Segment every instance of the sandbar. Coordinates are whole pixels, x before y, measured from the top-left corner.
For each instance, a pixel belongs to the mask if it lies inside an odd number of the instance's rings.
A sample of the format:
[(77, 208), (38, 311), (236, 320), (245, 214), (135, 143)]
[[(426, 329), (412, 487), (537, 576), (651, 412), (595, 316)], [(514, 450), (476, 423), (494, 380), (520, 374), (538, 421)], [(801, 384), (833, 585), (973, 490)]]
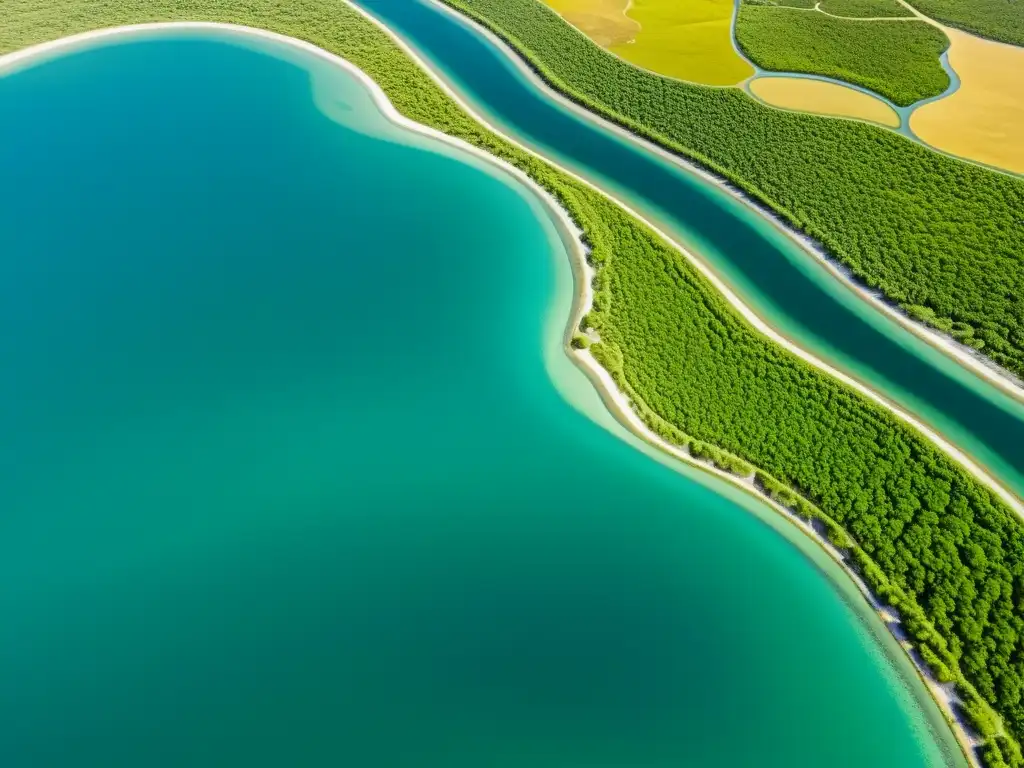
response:
[(886, 102), (865, 92), (836, 83), (799, 77), (759, 77), (748, 83), (751, 93), (767, 104), (780, 108), (824, 115), (859, 119), (894, 128), (900, 127), (900, 118), (897, 112)]

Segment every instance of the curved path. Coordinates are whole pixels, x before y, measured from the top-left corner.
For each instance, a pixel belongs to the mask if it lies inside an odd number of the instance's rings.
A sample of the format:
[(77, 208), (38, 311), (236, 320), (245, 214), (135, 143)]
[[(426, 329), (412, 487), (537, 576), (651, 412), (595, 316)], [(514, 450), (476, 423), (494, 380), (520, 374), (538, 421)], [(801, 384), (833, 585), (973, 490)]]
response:
[[(740, 10), (743, 0), (734, 0), (734, 10), (730, 31), (732, 44), (737, 53), (750, 63), (755, 70), (755, 76), (741, 84), (748, 95), (762, 103), (772, 107), (781, 108), (756, 96), (748, 87), (754, 79), (770, 77), (804, 79), (828, 83), (852, 89), (877, 99), (896, 112), (901, 122), (896, 127), (875, 123), (877, 125), (882, 125), (932, 149), (936, 149), (920, 139), (909, 130), (909, 122), (912, 112), (919, 107), (947, 97), (959, 88), (959, 77), (949, 64), (948, 57), (948, 48), (939, 58), (939, 62), (949, 78), (950, 84), (943, 93), (920, 100), (908, 106), (900, 106), (884, 96), (863, 86), (825, 75), (768, 70), (761, 67), (749, 59), (738, 42), (736, 30)], [(878, 17), (867, 19), (848, 17), (838, 17), (820, 9), (818, 3), (812, 8), (802, 8), (790, 6), (770, 6), (773, 7), (812, 12), (819, 12), (827, 16), (854, 21), (915, 21), (914, 16), (902, 17)], [(845, 116), (832, 115), (808, 110), (807, 113), (843, 119), (858, 119)]]
[(852, 21), (911, 21), (915, 19), (911, 16), (890, 16), (868, 17), (854, 17), (842, 16), (830, 13), (821, 8), (821, 2), (817, 2), (813, 8), (784, 5), (771, 5), (766, 7), (797, 11), (819, 12), (827, 16), (841, 20)]
[[(815, 12), (847, 21), (921, 21), (941, 30), (952, 44), (938, 59), (949, 78), (950, 84), (944, 92), (903, 107), (896, 105), (884, 97), (861, 86), (824, 76), (763, 70), (751, 62), (757, 71), (755, 77), (742, 84), (745, 91), (760, 102), (773, 107), (844, 119), (862, 119), (892, 130), (941, 154), (998, 172), (1017, 176), (1024, 175), (1024, 161), (1008, 139), (1018, 121), (1015, 117), (1001, 116), (994, 126), (981, 119), (969, 127), (966, 132), (973, 137), (970, 141), (961, 140), (944, 146), (930, 135), (943, 131), (942, 123), (946, 118), (932, 120), (928, 130), (915, 131), (914, 119), (924, 107), (932, 106), (959, 93), (961, 88), (961, 78), (949, 60), (955, 37), (972, 38), (993, 45), (1006, 45), (946, 26), (923, 14), (905, 0), (897, 0), (911, 15), (896, 17), (845, 17), (829, 13), (820, 7), (820, 1), (812, 9), (789, 6), (771, 6), (777, 8)], [(750, 86), (753, 81), (764, 78), (807, 79), (844, 86), (876, 98), (895, 111), (899, 118), (898, 127), (857, 115), (839, 114), (825, 110), (806, 109), (761, 98)], [(1006, 84), (1015, 83), (1011, 75), (1006, 75), (1003, 90), (990, 86), (972, 96), (974, 104), (991, 98), (1001, 102), (1018, 100), (1015, 94), (1006, 94)], [(1014, 63), (996, 65), (999, 70), (1013, 72)], [(734, 48), (743, 56), (742, 50), (735, 41), (735, 15), (733, 29)], [(742, 0), (736, 0), (737, 10)]]
[(812, 10), (817, 11), (827, 16), (838, 19), (849, 21), (914, 21), (913, 16), (892, 16), (870, 17), (855, 17), (841, 16), (827, 12), (820, 7), (821, 3), (817, 2)]

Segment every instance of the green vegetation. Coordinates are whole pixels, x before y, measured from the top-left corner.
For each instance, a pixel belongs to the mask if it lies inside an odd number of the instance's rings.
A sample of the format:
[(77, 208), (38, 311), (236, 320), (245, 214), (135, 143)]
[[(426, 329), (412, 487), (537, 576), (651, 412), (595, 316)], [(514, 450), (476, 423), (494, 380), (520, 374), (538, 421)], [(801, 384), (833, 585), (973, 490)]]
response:
[(913, 15), (910, 11), (895, 0), (823, 0), (820, 4), (820, 10), (834, 15), (855, 18), (908, 17)]
[(822, 13), (780, 8), (758, 7), (745, 4), (741, 7), (736, 27), (737, 42), (752, 61), (764, 69), (822, 75), (865, 87), (903, 106), (940, 94), (949, 86), (949, 78), (939, 62), (939, 57), (949, 44), (942, 31), (922, 21), (878, 22), (852, 21), (837, 19)]
[(814, 9), (819, 5), (821, 10), (833, 15), (857, 18), (892, 17), (901, 17), (912, 16), (911, 12), (894, 0), (820, 0), (764, 0), (744, 0), (745, 4), (767, 7)]
[[(465, 140), (518, 166), (557, 198), (584, 232), (594, 270), (595, 306), (582, 323), (601, 332), (592, 352), (633, 400), (638, 413), (659, 434), (734, 473), (754, 478), (765, 492), (821, 528), (882, 599), (901, 612), (906, 629), (938, 673), (957, 683), (966, 710), (983, 731), (992, 766), (1016, 765), (1013, 750), (1024, 731), (1021, 658), (1024, 629), (1024, 526), (1007, 508), (924, 439), (882, 409), (769, 342), (746, 325), (684, 257), (607, 199), (485, 130), (466, 115), (378, 29), (336, 0), (83, 0), (7, 0), (8, 18), (0, 38), (0, 51), (96, 27), (155, 20), (200, 19), (247, 24), (302, 38), (347, 58), (376, 80), (402, 114)], [(738, 93), (692, 89), (695, 94), (723, 93), (732, 112), (710, 114), (708, 129), (724, 134), (738, 116), (768, 114)], [(473, 8), (527, 23), (540, 7), (517, 0), (472, 0)], [(780, 131), (820, 127), (826, 137), (834, 122), (785, 118)], [(1015, 739), (1000, 740), (986, 702), (995, 706)], [(640, 101), (660, 94), (634, 91), (629, 80), (615, 85)], [(862, 134), (884, 146), (890, 134), (871, 130)], [(565, 40), (583, 37), (572, 32), (560, 42), (562, 57), (574, 53)], [(536, 18), (546, 24), (557, 17), (545, 11)], [(978, 169), (949, 164), (969, 175)], [(715, 127), (715, 118), (731, 115), (729, 121)]]
[(820, 10), (833, 15), (854, 18), (910, 17), (914, 14), (895, 0), (823, 0), (820, 4)]
[(930, 310), (937, 329), (947, 322), (970, 327), (974, 346), (1013, 372), (1024, 376), (1024, 181), (946, 157), (888, 131), (865, 124), (780, 111), (762, 105), (736, 89), (712, 89), (673, 81), (634, 69), (583, 39), (551, 12), (531, 0), (445, 0), (489, 26), (521, 51), (546, 81), (585, 107), (710, 169), (814, 239), (866, 286), (879, 291), (906, 311)]
[(910, 4), (926, 15), (943, 23), (996, 40), (1024, 47), (1024, 4), (1019, 0), (911, 0)]

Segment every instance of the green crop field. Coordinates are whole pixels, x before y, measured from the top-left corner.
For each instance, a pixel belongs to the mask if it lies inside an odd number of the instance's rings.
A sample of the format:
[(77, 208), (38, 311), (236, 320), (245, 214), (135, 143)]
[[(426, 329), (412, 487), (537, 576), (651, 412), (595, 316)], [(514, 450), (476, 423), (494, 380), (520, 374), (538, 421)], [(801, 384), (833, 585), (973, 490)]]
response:
[[(518, 166), (558, 198), (585, 233), (596, 272), (594, 309), (586, 321), (601, 332), (593, 352), (637, 403), (643, 417), (660, 433), (727, 468), (742, 473), (756, 464), (761, 487), (802, 516), (819, 518), (875, 591), (901, 613), (925, 660), (941, 678), (956, 681), (966, 712), (984, 738), (983, 753), (988, 768), (1023, 765), (1016, 741), (1000, 737), (983, 701), (992, 703), (1016, 739), (1024, 734), (1021, 657), (1024, 632), (1024, 525), (1004, 505), (919, 435), (886, 412), (768, 341), (744, 323), (683, 257), (605, 198), (487, 131), (467, 116), (376, 27), (336, 0), (42, 0), (7, 0), (0, 52), (100, 26), (173, 19), (230, 21), (303, 38), (349, 59), (377, 81), (403, 115), (464, 139)], [(882, 131), (851, 123), (788, 115), (761, 108), (738, 92), (695, 89), (648, 75), (649, 80), (605, 79), (610, 73), (639, 72), (592, 45), (533, 0), (467, 0), (467, 6), (506, 35), (529, 43), (538, 66), (565, 66), (583, 88), (604, 81), (632, 111), (672, 93), (649, 84), (665, 83), (695, 95), (689, 105), (711, 110), (692, 119), (708, 122), (704, 129), (761, 157), (772, 175), (791, 158), (768, 159), (778, 144), (810, 142), (804, 150), (828, 174), (829, 158), (840, 155), (853, 167), (867, 160), (856, 153), (872, 148), (897, 165), (895, 185), (939, 171), (954, 189), (981, 196), (958, 217), (980, 223), (980, 208), (995, 209), (996, 223), (1002, 222), (999, 206), (1024, 202), (1018, 182), (941, 158)], [(884, 166), (849, 183), (864, 183), (878, 175), (891, 183), (894, 172)], [(756, 134), (730, 133), (732, 126), (757, 118)], [(594, 55), (594, 82), (584, 77), (580, 57)], [(930, 206), (903, 212), (901, 219), (926, 220)], [(822, 146), (811, 141), (818, 130), (832, 149), (821, 158)], [(782, 117), (773, 133), (764, 120)], [(882, 215), (891, 207), (882, 200), (874, 207)], [(682, 105), (674, 95), (662, 108)]]
[(1024, 4), (1019, 0), (912, 0), (911, 4), (921, 12), (940, 22), (996, 40), (1024, 47)]
[(942, 31), (922, 21), (851, 21), (833, 18), (823, 13), (743, 4), (740, 10), (736, 28), (737, 42), (752, 61), (766, 70), (823, 75), (867, 88), (902, 106), (940, 94), (949, 86), (949, 78), (938, 60), (949, 43)]
[[(895, 0), (823, 0), (820, 4), (821, 10), (834, 15), (855, 18), (897, 17), (910, 17), (914, 14)], [(790, 3), (780, 3), (785, 5)]]

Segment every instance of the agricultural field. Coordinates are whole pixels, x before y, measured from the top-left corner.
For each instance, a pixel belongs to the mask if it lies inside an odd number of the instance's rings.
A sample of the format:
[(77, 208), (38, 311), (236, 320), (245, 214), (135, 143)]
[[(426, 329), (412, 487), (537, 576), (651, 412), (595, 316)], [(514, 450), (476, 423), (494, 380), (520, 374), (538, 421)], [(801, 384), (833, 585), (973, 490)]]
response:
[(921, 140), (943, 151), (1018, 173), (1024, 174), (1024, 48), (994, 42), (954, 29), (946, 29), (951, 42), (949, 61), (961, 80), (960, 87), (948, 97), (925, 105), (914, 111), (910, 120), (910, 127)]
[(545, 0), (555, 11), (602, 47), (609, 47), (631, 43), (640, 29), (640, 25), (626, 14), (628, 0)]
[(900, 119), (895, 110), (883, 100), (861, 91), (835, 83), (796, 77), (760, 77), (751, 81), (748, 86), (751, 93), (763, 102), (780, 108), (823, 115), (860, 119), (890, 127), (899, 127)]
[(911, 0), (910, 4), (918, 10), (936, 20), (957, 28), (999, 41), (1019, 46), (1024, 46), (1024, 6), (1017, 0)]
[[(735, 85), (753, 74), (754, 70), (734, 49), (731, 38), (731, 21), (734, 4), (729, 0), (692, 0), (683, 4), (672, 0), (634, 0), (630, 5), (602, 0), (543, 0), (596, 42), (627, 61), (650, 71), (691, 82), (712, 85)], [(613, 23), (619, 39), (609, 42), (611, 35), (605, 28)], [(623, 10), (629, 27), (618, 18)], [(599, 11), (600, 21), (594, 19)]]
[(949, 85), (949, 78), (938, 59), (948, 46), (946, 36), (937, 28), (919, 20), (868, 21), (837, 19), (820, 12), (743, 4), (740, 10), (736, 32), (738, 43), (754, 63), (767, 70), (822, 75), (867, 88), (901, 106), (941, 94)]

